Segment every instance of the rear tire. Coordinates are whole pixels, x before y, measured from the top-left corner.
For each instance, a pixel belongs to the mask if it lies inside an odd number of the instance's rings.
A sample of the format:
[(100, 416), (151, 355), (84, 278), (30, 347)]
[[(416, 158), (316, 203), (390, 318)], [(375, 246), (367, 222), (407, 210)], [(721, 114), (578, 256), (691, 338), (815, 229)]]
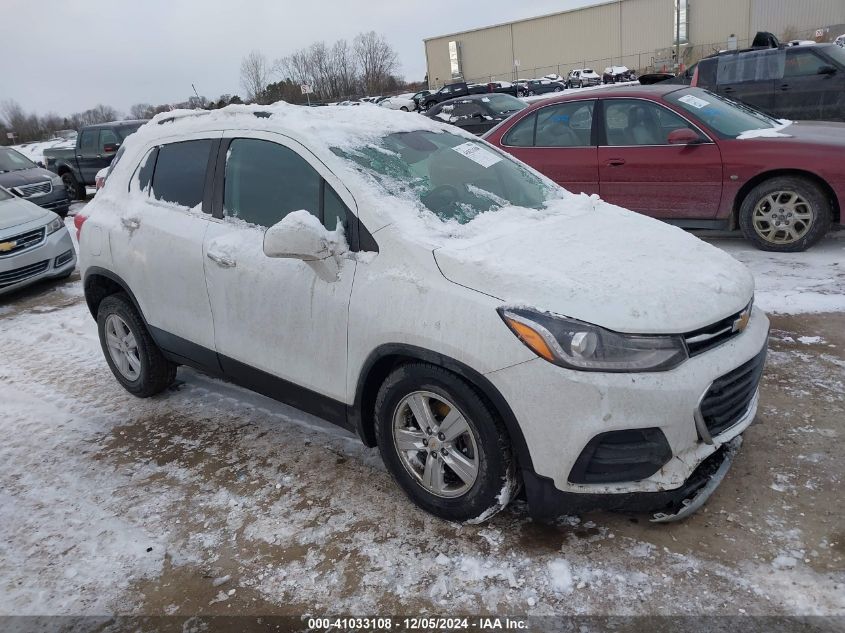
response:
[[(517, 490), (516, 466), (506, 429), (498, 416), (470, 385), (458, 376), (440, 367), (425, 363), (410, 363), (393, 370), (379, 389), (374, 409), (377, 441), (382, 458), (392, 476), (413, 502), (426, 511), (446, 520), (479, 522), (488, 519), (506, 506)], [(411, 447), (404, 451), (399, 444)]]
[(117, 293), (107, 297), (100, 303), (97, 314), (98, 333), (105, 358), (115, 377), (127, 391), (138, 397), (145, 398), (158, 394), (168, 388), (175, 380), (177, 365), (165, 359), (160, 349), (154, 342), (135, 307), (125, 293)]
[(823, 190), (814, 182), (798, 176), (774, 177), (761, 183), (752, 189), (742, 202), (739, 212), (739, 224), (745, 238), (761, 250), (775, 252), (803, 252), (822, 238), (830, 229), (832, 222), (832, 209), (830, 200)]

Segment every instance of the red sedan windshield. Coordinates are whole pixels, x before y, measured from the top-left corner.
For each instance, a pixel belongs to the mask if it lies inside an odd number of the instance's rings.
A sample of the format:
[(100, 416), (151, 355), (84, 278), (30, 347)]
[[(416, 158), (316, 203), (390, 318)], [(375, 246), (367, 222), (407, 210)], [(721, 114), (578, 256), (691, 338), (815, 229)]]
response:
[(735, 138), (746, 131), (768, 128), (778, 125), (779, 121), (755, 109), (699, 88), (686, 88), (665, 95), (666, 101), (684, 110), (690, 115), (715, 131), (724, 138)]

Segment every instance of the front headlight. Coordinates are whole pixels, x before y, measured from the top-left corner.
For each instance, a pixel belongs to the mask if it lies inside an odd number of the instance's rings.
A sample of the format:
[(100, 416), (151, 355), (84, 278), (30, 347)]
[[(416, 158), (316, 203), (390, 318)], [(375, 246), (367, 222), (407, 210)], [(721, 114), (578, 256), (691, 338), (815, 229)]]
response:
[(523, 308), (500, 307), (498, 312), (507, 325), (524, 344), (547, 361), (569, 369), (602, 372), (632, 372), (665, 371), (676, 367), (688, 357), (683, 337), (679, 335), (635, 335), (618, 333), (587, 323), (565, 317)]
[(55, 174), (51, 176), (51, 180), (53, 187), (59, 186), (64, 184), (62, 178), (59, 176)]
[(64, 227), (64, 224), (61, 218), (57, 216), (47, 224), (46, 229), (46, 235), (50, 235), (50, 234), (54, 233)]

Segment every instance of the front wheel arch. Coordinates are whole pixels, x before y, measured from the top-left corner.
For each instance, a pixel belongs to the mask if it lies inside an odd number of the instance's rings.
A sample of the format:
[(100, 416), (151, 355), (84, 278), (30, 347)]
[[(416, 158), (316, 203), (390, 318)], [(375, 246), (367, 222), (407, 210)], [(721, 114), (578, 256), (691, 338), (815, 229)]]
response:
[(424, 362), (439, 366), (455, 374), (470, 384), (501, 418), (505, 425), (519, 468), (533, 470), (533, 464), (523, 433), (513, 412), (506, 400), (496, 388), (485, 376), (458, 360), (434, 351), (406, 344), (394, 343), (381, 345), (371, 353), (365, 362), (359, 375), (354, 404), (348, 414), (349, 419), (354, 425), (364, 444), (369, 447), (377, 446), (374, 415), (375, 403), (379, 388), (390, 373), (400, 364)]

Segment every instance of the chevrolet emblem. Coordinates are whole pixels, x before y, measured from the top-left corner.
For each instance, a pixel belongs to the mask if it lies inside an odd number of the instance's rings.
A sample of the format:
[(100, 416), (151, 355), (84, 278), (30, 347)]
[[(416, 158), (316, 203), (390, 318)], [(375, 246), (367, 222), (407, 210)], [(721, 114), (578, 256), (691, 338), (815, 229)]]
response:
[(740, 313), (737, 319), (733, 321), (732, 327), (732, 331), (741, 333), (745, 330), (747, 326), (750, 319), (750, 311), (751, 310), (747, 309)]
[(7, 242), (0, 242), (0, 252), (9, 252), (17, 246), (17, 241), (9, 241)]

